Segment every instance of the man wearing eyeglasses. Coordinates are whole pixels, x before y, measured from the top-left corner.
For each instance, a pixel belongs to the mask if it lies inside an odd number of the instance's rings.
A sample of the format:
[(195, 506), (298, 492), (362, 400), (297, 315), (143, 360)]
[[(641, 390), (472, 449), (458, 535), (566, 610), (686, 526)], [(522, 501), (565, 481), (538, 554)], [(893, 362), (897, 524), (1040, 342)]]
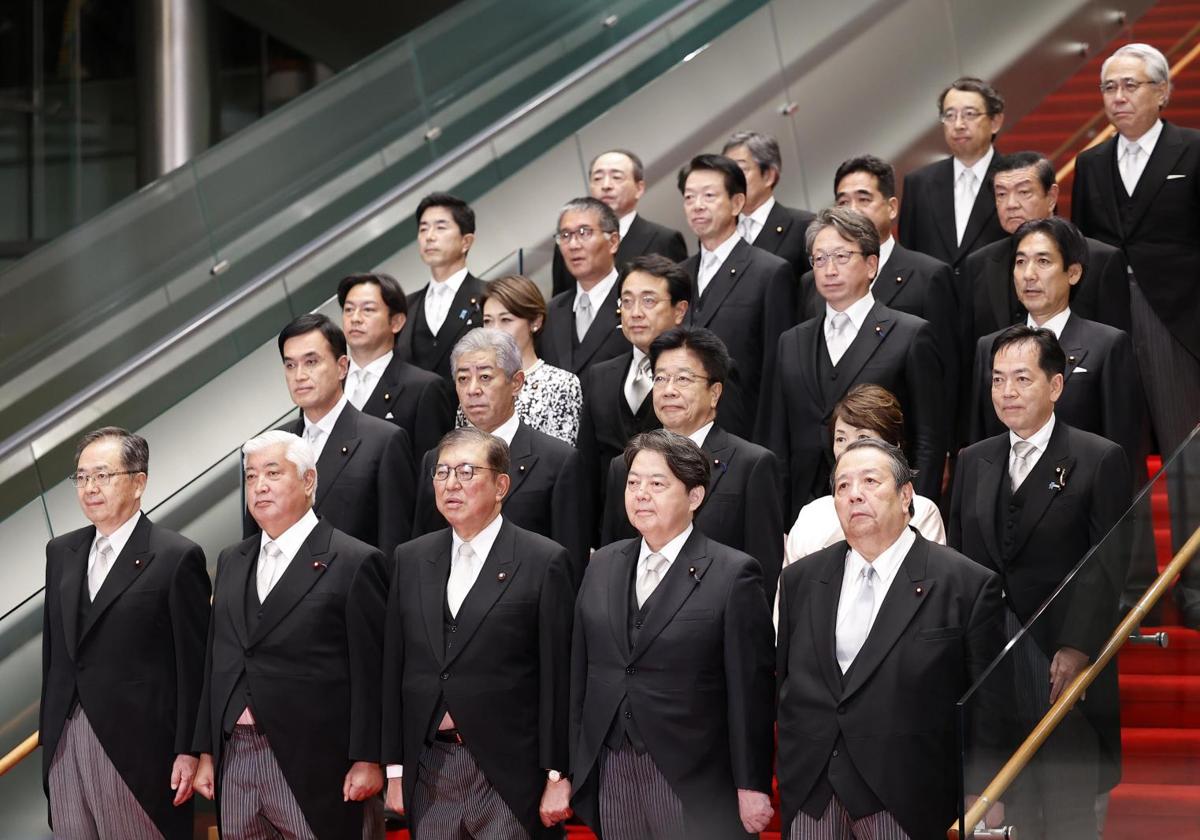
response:
[[(509, 486), (503, 501), (504, 517), (514, 524), (555, 541), (567, 549), (572, 562), (573, 580), (577, 583), (582, 576), (593, 527), (591, 508), (584, 503), (588, 495), (584, 486), (578, 450), (566, 443), (527, 425), (516, 415), (514, 400), (524, 383), (521, 354), (513, 337), (497, 328), (479, 328), (462, 337), (450, 355), (459, 400), (470, 426), (502, 439), (509, 449)], [(422, 535), (443, 529), (447, 521), (437, 502), (436, 483), (429, 480), (438, 462), (438, 450), (430, 450), (423, 459), (418, 482), (414, 534)]]
[(71, 840), (104, 837), (181, 840), (192, 837), (192, 792), (197, 763), (192, 742), (203, 677), (205, 636), (209, 617), (210, 583), (202, 550), (189, 540), (154, 523), (140, 511), (147, 480), (149, 449), (145, 439), (117, 427), (105, 427), (86, 434), (77, 446), (75, 470), (70, 477), (89, 526), (57, 537), (47, 544), (41, 699), (39, 728), (50, 821), (55, 837)]
[(572, 372), (581, 377), (588, 366), (615, 357), (628, 350), (629, 344), (620, 329), (618, 274), (614, 259), (620, 243), (619, 223), (616, 215), (608, 205), (596, 198), (582, 197), (568, 202), (560, 212), (555, 238), (569, 272), (575, 280), (574, 287), (554, 296), (548, 306), (541, 350), (546, 363)]
[(946, 404), (941, 383), (943, 368), (932, 329), (927, 321), (883, 306), (871, 295), (870, 286), (878, 267), (879, 241), (875, 223), (857, 211), (835, 206), (822, 211), (807, 232), (807, 245), (813, 266), (816, 291), (825, 302), (824, 312), (784, 333), (779, 340), (777, 368), (767, 423), (767, 445), (781, 461), (786, 477), (787, 521), (793, 521), (802, 507), (817, 496), (828, 495), (831, 466), (828, 447), (829, 420), (834, 405), (854, 385), (867, 382), (888, 389), (899, 399), (905, 420), (906, 450), (919, 472), (914, 486), (919, 494), (936, 501), (940, 496), (948, 423), (953, 407)]
[(919, 251), (951, 265), (957, 275), (962, 262), (969, 253), (1006, 236), (997, 219), (992, 191), (992, 175), (996, 155), (993, 142), (1004, 121), (1004, 99), (990, 84), (977, 78), (962, 76), (945, 89), (938, 99), (938, 116), (951, 157), (928, 165), (905, 175), (899, 221), (899, 243), (908, 249)]
[(425, 482), (432, 487), (439, 513), (449, 526), (399, 546), (387, 611), (383, 677), (384, 709), (383, 751), (388, 775), (387, 804), (396, 812), (406, 811), (417, 838), (550, 838), (562, 835), (556, 824), (570, 816), (568, 765), (568, 679), (574, 590), (568, 554), (560, 545), (515, 525), (501, 510), (512, 483), (508, 448), (500, 437), (469, 426), (446, 434), (435, 452)]
[[(1200, 220), (1200, 130), (1179, 127), (1160, 118), (1172, 92), (1168, 62), (1161, 52), (1147, 44), (1129, 44), (1119, 49), (1102, 64), (1100, 85), (1105, 112), (1118, 136), (1079, 154), (1072, 195), (1072, 217), (1084, 234), (1123, 249), (1128, 265), (1134, 351), (1148, 403), (1148, 412), (1157, 449), (1165, 458), (1181, 444), (1200, 418)], [(1200, 521), (1200, 511), (1183, 507), (1189, 493), (1181, 486), (1170, 492), (1173, 548), (1177, 551)], [(1186, 624), (1200, 629), (1200, 564), (1189, 566), (1175, 592)], [(1174, 469), (1177, 476), (1185, 474), (1181, 464)]]

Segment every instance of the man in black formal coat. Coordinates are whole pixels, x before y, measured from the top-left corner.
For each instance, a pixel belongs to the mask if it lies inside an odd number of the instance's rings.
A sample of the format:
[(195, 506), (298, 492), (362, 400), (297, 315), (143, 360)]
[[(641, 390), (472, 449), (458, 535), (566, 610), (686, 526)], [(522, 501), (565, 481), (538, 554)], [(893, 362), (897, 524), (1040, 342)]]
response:
[(745, 175), (747, 185), (746, 200), (738, 219), (738, 232), (746, 242), (786, 260), (791, 265), (797, 281), (808, 269), (807, 254), (805, 250), (805, 232), (815, 217), (810, 211), (786, 207), (776, 200), (774, 194), (781, 177), (782, 157), (778, 141), (772, 136), (752, 131), (739, 131), (728, 137), (721, 153), (735, 162)]
[[(588, 497), (577, 449), (522, 422), (515, 412), (514, 399), (525, 381), (520, 352), (513, 337), (497, 328), (481, 328), (468, 333), (454, 348), (452, 359), (460, 403), (471, 426), (500, 438), (508, 445), (510, 485), (504, 500), (503, 513), (508, 522), (557, 542), (569, 551), (574, 582), (581, 580), (593, 529), (592, 509), (584, 502)], [(436, 449), (425, 454), (420, 469), (413, 534), (419, 536), (444, 529), (447, 523), (437, 505), (433, 483), (429, 480), (438, 458)]]
[[(844, 836), (941, 838), (957, 816), (960, 756), (956, 753), (958, 702), (1004, 648), (1004, 631), (1001, 587), (997, 576), (952, 550), (925, 540), (909, 523), (913, 492), (912, 473), (901, 450), (878, 439), (859, 439), (838, 458), (833, 481), (835, 505), (846, 539), (786, 567), (780, 585), (777, 663), (779, 730), (778, 772), (784, 837), (794, 840)], [(975, 756), (988, 745), (1007, 746), (998, 724), (1005, 705), (991, 692), (973, 696), (974, 727), (968, 745)], [(988, 779), (967, 779), (980, 786)]]
[(464, 333), (482, 323), (481, 302), (485, 284), (469, 272), (466, 265), (468, 253), (475, 239), (475, 213), (463, 199), (444, 193), (432, 193), (421, 200), (416, 212), (420, 258), (431, 270), (431, 280), (427, 285), (407, 297), (407, 309), (412, 315), (398, 334), (395, 351), (402, 359), (441, 376), (449, 382), (453, 381), (449, 365), (449, 351)]
[[(928, 165), (905, 175), (899, 221), (900, 243), (909, 249), (922, 252), (952, 266), (957, 276), (963, 260), (972, 252), (1005, 236), (997, 220), (992, 192), (992, 174), (996, 156), (993, 142), (1004, 121), (1004, 98), (989, 84), (974, 77), (961, 77), (945, 89), (938, 100), (938, 113), (951, 157)], [(955, 291), (960, 309), (968, 301), (956, 281)]]
[(425, 479), (434, 486), (438, 510), (451, 526), (399, 546), (387, 613), (383, 678), (384, 694), (383, 753), (388, 765), (388, 805), (399, 813), (406, 808), (417, 837), (559, 837), (556, 823), (570, 816), (568, 717), (571, 624), (574, 599), (570, 557), (560, 545), (512, 524), (500, 512), (510, 483), (507, 446), (498, 438), (471, 427), (450, 432), (437, 448), (435, 473)]
[[(991, 399), (1007, 431), (962, 450), (951, 506), (949, 544), (1003, 577), (1009, 635), (1027, 627), (1013, 654), (1017, 712), (1028, 732), (1104, 645), (1117, 624), (1119, 595), (1128, 568), (1128, 531), (1117, 533), (1077, 571), (1073, 568), (1118, 523), (1131, 498), (1131, 475), (1125, 452), (1115, 442), (1072, 428), (1055, 416), (1055, 404), (1062, 394), (1066, 356), (1051, 330), (1018, 325), (1007, 329), (993, 344)], [(1099, 829), (1094, 800), (1119, 782), (1121, 745), (1116, 660), (1112, 660), (1034, 758), (1010, 800), (1012, 821), (1036, 837), (1095, 838)], [(1033, 622), (1033, 616), (1053, 596), (1046, 610)]]
[(406, 361), (394, 352), (395, 339), (407, 320), (407, 301), (399, 282), (391, 276), (383, 273), (351, 274), (339, 283), (337, 298), (342, 311), (342, 327), (348, 344), (349, 364), (345, 390), (351, 405), (368, 415), (389, 421), (405, 430), (412, 446), (414, 459), (432, 447), (454, 424), (454, 391), (445, 379)]
[[(711, 462), (711, 474), (704, 501), (693, 519), (697, 528), (712, 540), (751, 555), (760, 563), (767, 600), (772, 604), (783, 559), (783, 546), (778, 536), (784, 532), (777, 463), (771, 451), (728, 433), (715, 422), (719, 403), (732, 361), (721, 339), (704, 328), (678, 327), (661, 334), (650, 347), (650, 359), (654, 375), (653, 408), (665, 429), (693, 440)], [(637, 531), (625, 512), (624, 489), (628, 473), (623, 456), (616, 456), (609, 463), (600, 545), (637, 536)]]
[(756, 560), (705, 537), (692, 523), (710, 480), (710, 462), (691, 440), (662, 429), (635, 435), (627, 450), (626, 512), (642, 536), (603, 547), (592, 557), (576, 604), (571, 675), (571, 759), (576, 809), (585, 822), (607, 840), (665, 840), (683, 837), (705, 840), (758, 834), (770, 821), (773, 721), (772, 624)]
[(691, 280), (681, 267), (662, 256), (651, 255), (636, 258), (620, 281), (621, 328), (632, 346), (630, 351), (589, 368), (583, 379), (583, 402), (578, 446), (592, 509), (602, 510), (606, 474), (611, 460), (619, 455), (634, 434), (660, 427), (651, 399), (653, 374), (649, 354), (651, 344), (659, 335), (683, 322), (689, 305)]
[[(1160, 51), (1146, 44), (1129, 44), (1118, 49), (1101, 67), (1101, 84), (1105, 111), (1118, 136), (1078, 154), (1072, 197), (1072, 217), (1083, 233), (1122, 249), (1128, 264), (1134, 350), (1148, 404), (1151, 429), (1164, 459), (1177, 449), (1200, 419), (1200, 258), (1200, 130), (1179, 127), (1160, 118), (1171, 91), (1168, 63)], [(1188, 475), (1194, 477), (1200, 468), (1190, 460), (1174, 464), (1168, 479), (1173, 549), (1178, 550), (1200, 522), (1200, 512), (1187, 488)], [(1189, 564), (1174, 591), (1188, 626), (1200, 627), (1200, 564)]]
[(275, 429), (243, 445), (247, 504), (262, 532), (222, 551), (218, 563), (202, 695), (194, 745), (201, 758), (195, 788), (208, 798), (216, 797), (221, 836), (227, 840), (280, 836), (303, 838), (383, 838), (382, 804), (375, 795), (382, 789), (380, 677), (386, 592), (384, 558), (379, 550), (349, 536), (312, 512), (319, 473), (311, 447), (300, 437)]
[[(278, 343), (289, 390), (302, 415), (281, 429), (306, 439), (316, 455), (320, 479), (315, 500), (315, 511), (338, 529), (387, 553), (410, 537), (415, 496), (412, 448), (404, 429), (358, 411), (346, 398), (342, 388), (349, 364), (344, 333), (323, 314), (308, 314), (295, 319), (279, 334)], [(257, 532), (257, 524), (250, 514), (245, 519), (244, 536)]]
[(151, 522), (139, 509), (147, 478), (149, 450), (146, 440), (117, 427), (105, 427), (86, 434), (77, 447), (73, 479), (82, 511), (92, 525), (56, 537), (47, 544), (39, 739), (42, 746), (43, 782), (50, 804), (50, 820), (55, 836), (68, 839), (104, 837), (185, 839), (192, 837), (192, 784), (197, 764), (191, 745), (203, 676), (203, 649), (208, 620), (210, 585), (202, 549), (187, 539)]
[(755, 431), (774, 372), (779, 335), (795, 323), (797, 286), (791, 266), (783, 259), (746, 243), (738, 232), (737, 219), (746, 201), (746, 177), (736, 163), (721, 155), (699, 155), (680, 171), (678, 183), (689, 225), (701, 241), (701, 251), (682, 264), (694, 283), (692, 303), (685, 323), (714, 331), (725, 343), (735, 364), (717, 415), (722, 427), (733, 434), (756, 441)]
[(618, 273), (614, 261), (619, 245), (619, 223), (616, 215), (608, 205), (595, 198), (583, 197), (568, 202), (560, 212), (555, 238), (568, 270), (575, 279), (574, 287), (555, 295), (549, 303), (540, 350), (545, 363), (565, 369), (581, 377), (589, 366), (620, 355), (630, 348), (620, 328)]
[(827, 432), (833, 406), (854, 385), (865, 382), (878, 385), (895, 394), (902, 407), (909, 450), (918, 473), (916, 492), (935, 501), (939, 498), (946, 447), (947, 410), (942, 389), (942, 366), (932, 329), (925, 320), (887, 308), (874, 299), (870, 287), (877, 270), (879, 248), (877, 227), (865, 216), (848, 208), (823, 209), (809, 230), (808, 243), (813, 262), (816, 291), (825, 302), (825, 312), (784, 333), (779, 340), (779, 364), (774, 381), (770, 415), (764, 419), (766, 445), (776, 455), (785, 474), (786, 521), (792, 522), (805, 504), (828, 491), (830, 468)]
[[(687, 257), (687, 247), (681, 232), (653, 222), (637, 213), (637, 206), (646, 188), (643, 162), (635, 153), (624, 149), (613, 149), (597, 155), (589, 166), (589, 194), (610, 207), (618, 219), (620, 242), (615, 258), (615, 264), (620, 272), (638, 256), (660, 255), (678, 263)], [(552, 262), (552, 294), (557, 295), (573, 288), (576, 279), (568, 270), (561, 250), (555, 249)]]

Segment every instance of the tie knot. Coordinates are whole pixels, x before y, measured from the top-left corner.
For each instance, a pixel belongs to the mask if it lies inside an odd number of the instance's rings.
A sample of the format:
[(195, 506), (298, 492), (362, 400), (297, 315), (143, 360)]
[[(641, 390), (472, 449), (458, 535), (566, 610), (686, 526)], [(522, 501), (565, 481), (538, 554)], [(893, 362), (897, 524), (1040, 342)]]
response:
[(282, 557), (282, 551), (274, 541), (268, 540), (263, 546), (263, 551), (264, 555), (272, 560), (276, 560)]
[(112, 546), (110, 540), (104, 536), (99, 536), (96, 541), (96, 549), (97, 555), (102, 556), (109, 555), (112, 551)]
[(1131, 159), (1135, 159), (1140, 151), (1140, 145), (1136, 143), (1130, 143), (1125, 150), (1125, 156)]
[(844, 312), (836, 312), (831, 319), (831, 326), (835, 332), (840, 332), (850, 325), (850, 320), (848, 314)]
[(1016, 458), (1024, 460), (1036, 450), (1036, 446), (1030, 442), (1022, 440), (1018, 441), (1013, 444), (1013, 451)]
[(651, 375), (651, 365), (649, 357), (647, 356), (642, 358), (638, 365), (637, 372), (638, 377), (649, 378)]
[(872, 585), (873, 581), (877, 574), (872, 564), (866, 562), (861, 571), (861, 576), (865, 585)]
[(458, 561), (466, 563), (471, 563), (474, 559), (476, 555), (472, 547), (469, 543), (463, 542), (458, 549)]
[(591, 305), (590, 297), (586, 292), (578, 297), (576, 307), (580, 311), (590, 311)]
[(648, 571), (656, 573), (660, 571), (662, 567), (666, 564), (667, 558), (662, 554), (658, 552), (651, 552), (646, 558), (646, 567)]

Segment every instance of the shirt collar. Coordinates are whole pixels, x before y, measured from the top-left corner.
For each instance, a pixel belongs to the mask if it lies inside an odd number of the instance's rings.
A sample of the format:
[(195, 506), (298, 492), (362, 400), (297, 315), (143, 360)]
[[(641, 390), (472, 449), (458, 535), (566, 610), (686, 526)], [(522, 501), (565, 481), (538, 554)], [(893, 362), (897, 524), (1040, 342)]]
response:
[[(113, 559), (118, 558), (127, 543), (142, 514), (140, 507), (132, 516), (114, 530), (107, 538), (112, 550)], [(93, 541), (92, 550), (94, 551), (97, 540), (103, 536), (97, 528)]]
[(956, 183), (964, 170), (969, 169), (973, 172), (977, 179), (979, 184), (982, 184), (995, 153), (995, 148), (993, 144), (988, 150), (983, 157), (972, 165), (968, 167), (957, 158), (953, 158), (954, 174), (954, 180)]
[(593, 319), (597, 315), (616, 282), (618, 278), (618, 273), (615, 267), (608, 274), (588, 291), (583, 290), (582, 286), (576, 281), (576, 293), (573, 311), (578, 311), (579, 301), (582, 296), (587, 295), (591, 304)]
[(757, 225), (760, 230), (765, 228), (767, 218), (776, 203), (775, 198), (771, 196), (751, 214), (748, 214), (748, 218), (752, 219)]
[[(871, 564), (879, 578), (881, 588), (875, 592), (886, 592), (891, 583), (915, 542), (915, 533), (910, 527), (906, 526), (897, 540), (877, 556)], [(854, 549), (850, 549), (846, 558), (847, 573), (853, 578), (860, 574), (862, 569), (867, 563), (866, 559)]]
[(626, 237), (631, 226), (637, 215), (636, 210), (634, 210), (619, 219), (619, 236), (622, 240)]
[(273, 542), (289, 563), (293, 560), (315, 527), (319, 524), (319, 520), (310, 507), (301, 518), (272, 541), (265, 531), (261, 533), (260, 552), (267, 542)]
[(465, 543), (470, 544), (473, 551), (481, 563), (487, 559), (498, 535), (504, 521), (502, 515), (498, 515), (470, 540), (463, 540), (455, 530), (451, 529), (452, 538), (451, 555), (452, 560), (458, 556), (460, 546)]
[(490, 433), (503, 440), (507, 446), (511, 446), (512, 440), (520, 425), (520, 419), (515, 410), (512, 415), (503, 423)]
[(468, 269), (466, 266), (453, 274), (444, 281), (437, 281), (431, 278), (430, 283), (430, 288), (448, 288), (451, 292), (451, 298), (456, 294), (463, 283), (468, 273)]
[(343, 392), (335, 406), (318, 421), (312, 421), (305, 415), (304, 420), (306, 428), (309, 425), (315, 425), (328, 437), (331, 433), (340, 415), (348, 403), (348, 400), (344, 392)]
[[(856, 332), (861, 328), (875, 302), (872, 294), (869, 290), (864, 296), (843, 310), (848, 316)], [(827, 326), (837, 312), (827, 302), (826, 307), (826, 320)]]
[(883, 269), (893, 252), (896, 244), (894, 237), (889, 236), (886, 240), (880, 243), (880, 252), (878, 256), (878, 264), (876, 276), (872, 281), (872, 285), (879, 277)]
[(706, 439), (714, 425), (714, 421), (710, 421), (688, 436), (698, 447), (702, 448)]
[[(674, 562), (694, 529), (694, 525), (690, 522), (686, 529), (661, 548), (658, 553), (664, 557), (666, 562), (661, 570), (660, 579)], [(638, 564), (643, 565), (649, 554), (653, 553), (643, 537), (640, 546)]]
[[(1039, 453), (1043, 453), (1046, 449), (1055, 425), (1055, 415), (1052, 413), (1049, 419), (1044, 426), (1024, 440), (1034, 445)], [(1009, 436), (1010, 448), (1017, 442), (1023, 440), (1020, 436), (1010, 430)]]
[[(1069, 306), (1043, 323), (1040, 328), (1047, 329), (1054, 333), (1055, 337), (1060, 339), (1063, 330), (1071, 314)], [(1032, 315), (1027, 315), (1027, 326), (1034, 328), (1038, 327), (1034, 320)]]
[(710, 252), (701, 245), (702, 256), (705, 253), (712, 253), (717, 257), (716, 264), (718, 267), (724, 263), (736, 245), (741, 239), (740, 235), (735, 227), (734, 232), (723, 242)]
[(1152, 127), (1140, 137), (1132, 141), (1119, 134), (1117, 154), (1119, 160), (1123, 157), (1128, 147), (1135, 144), (1139, 146), (1148, 159), (1155, 147), (1163, 129), (1163, 121), (1159, 118)]
[(369, 373), (377, 379), (381, 378), (383, 373), (391, 362), (395, 352), (390, 350), (388, 352), (364, 366), (360, 366), (351, 355), (349, 365), (348, 376), (360, 370)]

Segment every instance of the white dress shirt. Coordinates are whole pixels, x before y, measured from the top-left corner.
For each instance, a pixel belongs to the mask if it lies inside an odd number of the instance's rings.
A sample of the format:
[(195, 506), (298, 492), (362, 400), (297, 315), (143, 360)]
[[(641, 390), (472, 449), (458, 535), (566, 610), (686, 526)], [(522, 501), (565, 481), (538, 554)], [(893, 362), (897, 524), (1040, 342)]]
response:
[[(132, 516), (114, 530), (107, 538), (112, 551), (111, 558), (107, 568), (99, 572), (95, 580), (95, 588), (97, 593), (100, 589), (128, 541), (141, 516), (140, 507)], [(90, 549), (88, 566), (86, 571), (85, 580), (91, 585), (93, 569), (98, 559), (97, 541), (104, 536), (97, 529)], [(96, 595), (92, 593), (93, 600)]]
[(741, 238), (740, 234), (735, 229), (734, 233), (714, 249), (710, 251), (701, 246), (697, 285), (698, 289), (697, 295), (702, 295), (709, 284)]
[(454, 297), (465, 280), (468, 270), (465, 266), (443, 281), (430, 280), (424, 299), (424, 314), (431, 333), (436, 336), (448, 316)]
[(276, 569), (273, 576), (272, 587), (279, 580), (319, 522), (318, 518), (310, 507), (299, 520), (273, 540), (263, 531), (260, 536), (260, 553), (268, 542), (273, 542), (283, 556), (285, 562)]
[(627, 235), (632, 224), (637, 215), (636, 210), (624, 215), (618, 220), (619, 224), (619, 238), (623, 240)]
[[(315, 459), (319, 459), (334, 427), (340, 415), (349, 401), (344, 393), (332, 409), (328, 412), (318, 421), (312, 421), (305, 415), (304, 420), (304, 437), (309, 441), (313, 449)], [(311, 438), (311, 434), (308, 429), (313, 426), (320, 431), (314, 442)]]
[[(874, 599), (871, 613), (865, 620), (867, 624), (864, 636), (868, 636), (885, 598), (903, 561), (915, 542), (915, 534), (910, 528), (906, 527), (894, 543), (877, 556), (871, 564), (877, 577), (874, 587)], [(835, 635), (839, 636), (846, 630), (846, 622), (851, 619), (852, 600), (864, 567), (869, 563), (855, 549), (849, 549), (846, 557), (837, 614)], [(863, 616), (852, 616), (855, 623), (864, 620)], [(843, 667), (843, 674), (847, 668)]]
[[(1160, 118), (1145, 134), (1134, 140), (1130, 140), (1122, 135), (1118, 135), (1117, 148), (1116, 152), (1117, 156), (1118, 168), (1124, 180), (1125, 167), (1124, 160), (1129, 146), (1137, 145), (1140, 149), (1134, 169), (1130, 176), (1130, 182), (1135, 188), (1156, 145), (1163, 129), (1163, 123)], [(1129, 189), (1127, 184), (1127, 191), (1131, 194), (1133, 190)]]
[[(843, 310), (850, 320), (850, 332), (847, 349), (863, 326), (875, 301), (872, 294), (869, 290), (864, 296), (848, 306)], [(827, 303), (824, 329), (827, 346), (834, 333), (833, 318), (839, 312)]]
[(345, 392), (349, 400), (354, 407), (361, 410), (373, 392), (375, 386), (380, 380), (384, 372), (393, 359), (394, 351), (388, 352), (364, 366), (359, 366), (351, 355), (347, 377)]
[[(1060, 338), (1062, 331), (1065, 327), (1070, 317), (1071, 313), (1069, 306), (1045, 321), (1040, 327), (1049, 330), (1054, 334), (1056, 338)], [(1039, 324), (1036, 324), (1032, 315), (1027, 315), (1027, 326), (1033, 328), (1039, 328)]]
[[(694, 529), (694, 525), (689, 523), (685, 530), (665, 544), (657, 553), (665, 559), (665, 563), (660, 568), (659, 583), (664, 579)], [(643, 538), (640, 543), (639, 553), (635, 575), (635, 580), (641, 577), (647, 566), (646, 560), (649, 555), (655, 552), (651, 549)]]
[[(953, 158), (953, 170), (956, 202), (955, 207), (955, 218), (957, 238), (957, 243), (961, 243), (971, 212), (988, 171), (990, 164), (995, 153), (995, 147), (990, 145), (987, 153), (979, 160), (969, 167), (956, 158)], [(958, 200), (958, 185), (963, 172), (968, 170), (973, 174), (970, 190), (964, 201), (960, 204)]]
[(753, 244), (766, 225), (766, 219), (777, 202), (772, 195), (751, 214), (740, 214), (739, 219), (739, 233), (749, 244)]
[(875, 281), (882, 275), (885, 266), (895, 248), (896, 243), (894, 237), (890, 236), (884, 241), (880, 243), (880, 252), (878, 258), (878, 266), (875, 277), (871, 280), (871, 288)]
[(714, 421), (710, 421), (688, 436), (696, 445), (702, 449), (709, 434), (714, 425)]
[(578, 312), (580, 299), (584, 296), (588, 297), (590, 303), (593, 323), (600, 312), (606, 299), (613, 288), (618, 278), (618, 270), (614, 267), (607, 275), (590, 289), (585, 291), (580, 284), (576, 281), (576, 293), (572, 312)]
[[(1034, 446), (1033, 451), (1026, 456), (1026, 477), (1031, 472), (1045, 450), (1052, 434), (1055, 423), (1055, 417), (1053, 412), (1045, 425), (1025, 440)], [(1013, 444), (1024, 439), (1010, 430), (1009, 438), (1010, 442), (1009, 469), (1011, 475), (1015, 460)]]
[(491, 434), (501, 439), (510, 447), (520, 423), (520, 417), (514, 412), (510, 417), (489, 434)]

